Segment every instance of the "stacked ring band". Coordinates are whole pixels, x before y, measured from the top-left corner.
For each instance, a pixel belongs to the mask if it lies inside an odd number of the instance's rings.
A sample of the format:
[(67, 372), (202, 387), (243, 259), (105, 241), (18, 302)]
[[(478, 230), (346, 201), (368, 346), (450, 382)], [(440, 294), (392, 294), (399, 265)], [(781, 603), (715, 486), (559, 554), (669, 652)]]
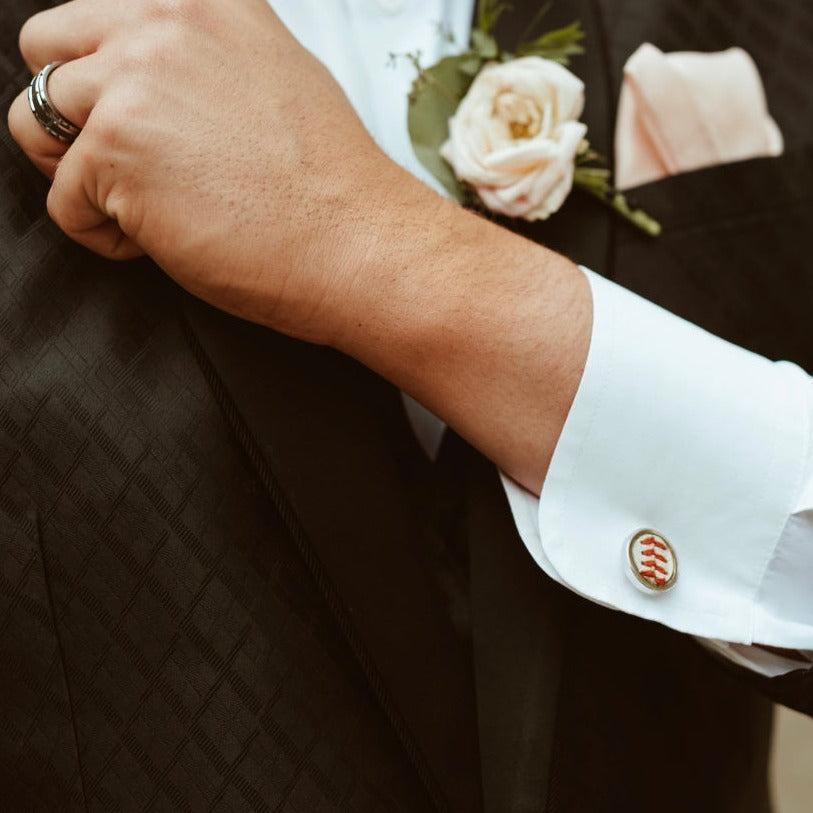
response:
[(61, 141), (69, 144), (73, 143), (82, 130), (63, 116), (52, 103), (47, 91), (47, 85), (50, 74), (63, 63), (53, 61), (36, 74), (29, 85), (28, 92), (28, 99), (31, 110), (38, 123), (51, 135)]

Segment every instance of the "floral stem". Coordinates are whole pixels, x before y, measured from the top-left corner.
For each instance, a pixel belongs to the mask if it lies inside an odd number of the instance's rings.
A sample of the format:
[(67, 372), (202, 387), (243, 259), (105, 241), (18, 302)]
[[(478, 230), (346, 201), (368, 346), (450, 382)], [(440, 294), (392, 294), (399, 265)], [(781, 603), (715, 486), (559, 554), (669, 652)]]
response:
[(612, 187), (609, 181), (609, 170), (594, 168), (578, 167), (575, 173), (574, 185), (599, 200), (619, 214), (629, 222), (650, 236), (657, 237), (661, 232), (661, 224), (641, 209), (630, 205), (625, 196), (620, 192)]

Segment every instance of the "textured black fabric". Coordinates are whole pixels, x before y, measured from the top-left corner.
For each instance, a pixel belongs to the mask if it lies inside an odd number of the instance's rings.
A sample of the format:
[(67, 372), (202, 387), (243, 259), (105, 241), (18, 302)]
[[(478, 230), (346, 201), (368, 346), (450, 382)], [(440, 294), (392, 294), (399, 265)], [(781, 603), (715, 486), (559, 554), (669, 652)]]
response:
[(286, 528), (228, 428), (191, 353), (175, 311), (177, 291), (147, 264), (113, 269), (66, 245), (38, 219), (3, 267), (4, 283), (25, 275), (24, 285), (3, 285), (2, 514), (3, 556), (2, 675), (0, 765), (5, 809), (168, 809), (421, 810), (430, 808), (406, 758), (336, 627)]
[(361, 662), (371, 687), (428, 784), (435, 784), (427, 775), (435, 776), (455, 809), (478, 810), (480, 793), (465, 576), (449, 555), (435, 528), (432, 490), (433, 472), (409, 428), (398, 392), (359, 365), (331, 351), (285, 340), (269, 331), (222, 316), (218, 312), (187, 299), (185, 311), (218, 377), (241, 407), (248, 435), (254, 439), (260, 460), (280, 482), (301, 525), (305, 544), (299, 545), (343, 633)]
[[(664, 234), (655, 242), (610, 216), (587, 235), (573, 237), (580, 225), (591, 229), (601, 216), (575, 194), (549, 223), (521, 227), (525, 235), (553, 246), (650, 299), (728, 339), (773, 358), (789, 359), (813, 370), (813, 346), (807, 328), (813, 303), (813, 273), (809, 237), (813, 229), (811, 138), (813, 131), (813, 92), (810, 85), (810, 4), (602, 0), (559, 7), (558, 23), (584, 13), (588, 4), (594, 13), (589, 49), (603, 55), (603, 62), (577, 60), (573, 68), (586, 80), (592, 142), (606, 154), (612, 155), (612, 127), (601, 127), (602, 106), (589, 102), (595, 88), (606, 88), (610, 110), (615, 110), (623, 62), (647, 38), (667, 50), (713, 50), (739, 44), (753, 53), (765, 78), (771, 109), (785, 133), (788, 153), (780, 159), (755, 160), (663, 180), (633, 192), (633, 197), (664, 223)], [(813, 670), (769, 681), (714, 660), (686, 638), (657, 625), (605, 610), (568, 594), (558, 633), (566, 638), (558, 678), (557, 709), (547, 811), (690, 810), (768, 811), (766, 771), (771, 708), (759, 691), (809, 714), (813, 706)], [(544, 750), (531, 733), (503, 758), (504, 810), (530, 811), (544, 808), (506, 789), (538, 785), (539, 769), (528, 762), (529, 756)], [(485, 510), (480, 499), (471, 511)], [(485, 788), (490, 765), (484, 761)]]
[(526, 549), (518, 539), (502, 487), (497, 481), (493, 465), (470, 450), (465, 465), (467, 495), (465, 528), (470, 547), (472, 630), (477, 689), (484, 804), (486, 810), (525, 813), (543, 810), (547, 793), (558, 703), (561, 687), (565, 638), (569, 623), (569, 596), (566, 590), (553, 583), (532, 561)]
[[(202, 366), (179, 302), (186, 297), (146, 261), (118, 267), (93, 257), (62, 238), (45, 216), (45, 185), (3, 131), (0, 141), (0, 596), (0, 780), (3, 810), (176, 810), (421, 811), (433, 808), (416, 766), (421, 756), (411, 751), (371, 686), (293, 536), (298, 519), (260, 477)], [(16, 54), (16, 31), (35, 5), (20, 1), (3, 5), (1, 101), (5, 108), (27, 79)], [(368, 374), (354, 376), (353, 398), (375, 408), (381, 383)], [(370, 467), (375, 478), (376, 463), (359, 457), (346, 464)], [(401, 436), (370, 426), (375, 437)], [(389, 445), (378, 453), (389, 462)]]
[[(790, 359), (813, 370), (813, 346), (809, 328), (813, 294), (813, 270), (808, 237), (813, 229), (813, 199), (811, 49), (810, 4), (663, 0), (589, 0), (557, 4), (548, 21), (562, 24), (580, 16), (586, 23), (589, 57), (575, 60), (572, 68), (585, 80), (591, 141), (603, 154), (612, 155), (613, 124), (604, 117), (614, 115), (624, 60), (647, 38), (667, 50), (712, 50), (739, 44), (754, 54), (765, 80), (771, 110), (785, 133), (788, 154), (779, 159), (754, 160), (658, 181), (631, 194), (664, 224), (664, 234), (654, 242), (574, 192), (558, 214), (545, 224), (521, 225), (515, 230), (550, 246), (719, 335), (772, 358)], [(538, 579), (531, 597), (525, 579), (514, 574), (509, 583), (520, 591), (509, 610), (495, 601), (491, 608), (491, 646), (503, 654), (512, 644), (509, 629), (520, 639), (535, 621), (544, 650), (530, 656), (529, 682), (544, 671), (547, 692), (555, 692), (556, 722), (546, 740), (532, 724), (517, 737), (527, 696), (504, 678), (502, 698), (492, 688), (485, 698), (478, 681), (479, 700), (516, 723), (512, 733), (501, 738), (508, 750), (492, 761), (485, 758), (489, 732), (481, 726), (485, 794), (494, 789), (501, 799), (490, 810), (580, 813), (584, 811), (765, 811), (770, 808), (766, 766), (772, 709), (764, 694), (809, 714), (813, 711), (813, 669), (769, 681), (714, 659), (687, 638), (658, 625), (608, 611), (560, 591), (550, 580)], [(470, 465), (472, 546), (473, 608), (492, 592), (504, 596), (513, 555), (488, 551), (495, 536), (503, 546), (513, 544), (533, 567), (520, 542), (494, 530), (507, 509), (494, 475), (485, 465)], [(553, 749), (546, 804), (532, 796), (547, 774), (532, 759)], [(507, 17), (504, 32), (518, 36), (524, 22)], [(527, 667), (529, 654), (514, 652), (513, 663)], [(475, 653), (489, 626), (474, 631)], [(527, 18), (533, 2), (519, 6)], [(553, 632), (547, 628), (552, 616), (558, 620)], [(535, 710), (544, 718), (545, 703)]]
[[(462, 515), (438, 525), (432, 473), (417, 451), (394, 390), (350, 361), (235, 321), (189, 299), (146, 261), (115, 267), (67, 243), (43, 215), (46, 188), (4, 132), (0, 138), (0, 661), (0, 782), (4, 810), (208, 810), (537, 812), (693, 811), (759, 813), (768, 809), (765, 773), (771, 696), (813, 714), (813, 678), (807, 672), (768, 682), (715, 661), (685, 636), (590, 604), (553, 584), (533, 563), (515, 533), (494, 469), (464, 447), (456, 458)], [(608, 154), (621, 64), (645, 37), (668, 49), (723, 47), (736, 41), (755, 53), (790, 149), (788, 157), (696, 173), (639, 189), (641, 201), (665, 222), (661, 241), (647, 240), (576, 194), (550, 222), (520, 229), (736, 342), (813, 367), (805, 330), (813, 297), (806, 239), (811, 230), (810, 86), (789, 71), (809, 68), (810, 5), (792, 0), (734, 4), (719, 0), (559, 0), (547, 23), (584, 19), (590, 54), (573, 65), (588, 83), (587, 118), (594, 144)], [(0, 102), (6, 106), (29, 78), (16, 53), (16, 30), (39, 5), (29, 0), (6, 0), (0, 10)], [(528, 0), (505, 18), (507, 36), (518, 33), (537, 8)], [(449, 547), (437, 532), (455, 528), (470, 551), (471, 581), (460, 545)]]

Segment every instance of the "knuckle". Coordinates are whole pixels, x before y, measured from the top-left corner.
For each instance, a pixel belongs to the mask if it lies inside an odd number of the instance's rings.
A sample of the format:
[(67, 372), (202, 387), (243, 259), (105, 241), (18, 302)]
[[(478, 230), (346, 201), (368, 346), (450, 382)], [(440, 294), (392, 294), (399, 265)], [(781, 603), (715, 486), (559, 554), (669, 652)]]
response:
[(108, 105), (103, 108), (98, 108), (93, 111), (92, 117), (88, 122), (83, 135), (87, 141), (93, 140), (94, 148), (100, 156), (104, 156), (107, 152), (116, 149), (120, 141), (122, 129), (121, 117), (118, 111), (119, 105), (115, 107)]
[(187, 22), (199, 20), (205, 11), (205, 0), (145, 0), (148, 14), (153, 19), (165, 21), (180, 21)]
[(185, 53), (195, 32), (210, 26), (211, 9), (207, 5), (207, 0), (141, 0), (137, 27), (134, 34), (125, 41), (111, 41), (105, 51), (117, 68), (131, 75), (144, 76), (154, 73), (156, 67), (174, 61), (175, 57)]
[(104, 49), (104, 57), (109, 68), (120, 76), (128, 78), (134, 83), (146, 81), (155, 74), (157, 68), (166, 63), (172, 54), (181, 52), (183, 46), (179, 27), (172, 25), (152, 25), (138, 35), (131, 37), (126, 43), (112, 42)]
[(148, 72), (161, 61), (172, 45), (166, 32), (160, 32), (152, 31), (150, 36), (139, 37), (130, 42), (122, 54), (125, 69), (133, 75), (143, 72)]
[(148, 112), (148, 106), (143, 99), (143, 95), (138, 88), (133, 89), (122, 87), (115, 97), (106, 99), (94, 109), (83, 134), (87, 141), (93, 140), (95, 153), (101, 160), (125, 151), (132, 134), (133, 123), (141, 121)]
[(133, 92), (121, 86), (114, 95), (104, 98), (93, 110), (83, 133), (87, 141), (92, 141), (95, 153), (101, 161), (107, 158), (112, 154), (119, 151), (122, 147), (128, 131), (128, 123), (136, 122), (140, 111), (134, 100)]

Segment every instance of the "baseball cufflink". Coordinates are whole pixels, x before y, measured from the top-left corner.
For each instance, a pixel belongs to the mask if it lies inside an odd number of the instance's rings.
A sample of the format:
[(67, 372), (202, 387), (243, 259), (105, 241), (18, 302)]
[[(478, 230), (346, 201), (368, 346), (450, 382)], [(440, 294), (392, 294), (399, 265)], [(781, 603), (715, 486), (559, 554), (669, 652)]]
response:
[(678, 574), (678, 563), (674, 548), (662, 534), (649, 529), (636, 531), (628, 541), (625, 553), (627, 574), (634, 585), (643, 592), (665, 592), (671, 589), (676, 582)]

